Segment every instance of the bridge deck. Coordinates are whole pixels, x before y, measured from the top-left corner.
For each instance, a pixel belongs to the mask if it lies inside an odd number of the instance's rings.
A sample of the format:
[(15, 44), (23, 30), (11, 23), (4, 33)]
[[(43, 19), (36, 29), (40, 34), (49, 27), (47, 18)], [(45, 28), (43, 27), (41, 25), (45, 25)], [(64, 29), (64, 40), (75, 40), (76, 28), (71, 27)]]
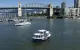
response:
[[(27, 8), (23, 7), (21, 8), (24, 9), (49, 9), (46, 7), (25, 7)], [(0, 9), (18, 9), (18, 7), (0, 7)]]

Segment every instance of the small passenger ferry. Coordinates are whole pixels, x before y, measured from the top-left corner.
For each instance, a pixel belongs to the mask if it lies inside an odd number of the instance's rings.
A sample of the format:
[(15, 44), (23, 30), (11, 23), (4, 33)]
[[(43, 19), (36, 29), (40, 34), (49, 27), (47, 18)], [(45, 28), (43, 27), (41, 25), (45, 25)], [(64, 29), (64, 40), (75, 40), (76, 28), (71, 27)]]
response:
[(41, 29), (43, 30), (38, 30), (38, 33), (34, 33), (34, 36), (32, 37), (33, 41), (40, 41), (47, 40), (51, 35), (49, 31), (45, 30)]

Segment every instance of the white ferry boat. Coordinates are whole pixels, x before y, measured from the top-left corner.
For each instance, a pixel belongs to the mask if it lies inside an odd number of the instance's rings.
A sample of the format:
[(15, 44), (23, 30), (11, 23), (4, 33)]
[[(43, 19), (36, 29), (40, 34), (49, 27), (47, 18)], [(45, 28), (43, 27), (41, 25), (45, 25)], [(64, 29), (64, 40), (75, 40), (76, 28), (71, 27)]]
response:
[(38, 30), (39, 33), (34, 33), (34, 36), (32, 38), (33, 41), (43, 41), (48, 39), (51, 35), (49, 31), (45, 30), (41, 29), (43, 30)]

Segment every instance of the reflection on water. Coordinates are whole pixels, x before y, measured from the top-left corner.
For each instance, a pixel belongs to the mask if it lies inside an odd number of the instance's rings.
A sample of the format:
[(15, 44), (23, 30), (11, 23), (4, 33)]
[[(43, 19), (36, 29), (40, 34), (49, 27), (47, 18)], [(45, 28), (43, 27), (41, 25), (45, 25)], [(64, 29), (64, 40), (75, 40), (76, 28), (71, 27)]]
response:
[[(24, 26), (15, 26), (11, 24), (13, 23), (0, 23), (0, 50), (80, 50), (80, 20), (64, 19), (66, 20), (62, 19), (42, 19), (36, 18), (38, 19), (33, 19), (32, 23), (31, 21), (32, 24), (27, 26), (28, 25)], [(36, 31), (40, 29), (45, 29), (50, 31), (52, 35), (47, 41), (41, 42), (36, 43), (32, 42), (32, 37), (35, 32), (38, 32)]]

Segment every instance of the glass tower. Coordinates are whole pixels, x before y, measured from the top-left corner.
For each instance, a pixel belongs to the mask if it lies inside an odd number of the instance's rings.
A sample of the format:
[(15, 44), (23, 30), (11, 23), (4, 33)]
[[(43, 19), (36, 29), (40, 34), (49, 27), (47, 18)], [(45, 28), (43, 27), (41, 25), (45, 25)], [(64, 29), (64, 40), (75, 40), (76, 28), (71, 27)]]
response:
[(74, 0), (74, 8), (80, 8), (80, 0)]

